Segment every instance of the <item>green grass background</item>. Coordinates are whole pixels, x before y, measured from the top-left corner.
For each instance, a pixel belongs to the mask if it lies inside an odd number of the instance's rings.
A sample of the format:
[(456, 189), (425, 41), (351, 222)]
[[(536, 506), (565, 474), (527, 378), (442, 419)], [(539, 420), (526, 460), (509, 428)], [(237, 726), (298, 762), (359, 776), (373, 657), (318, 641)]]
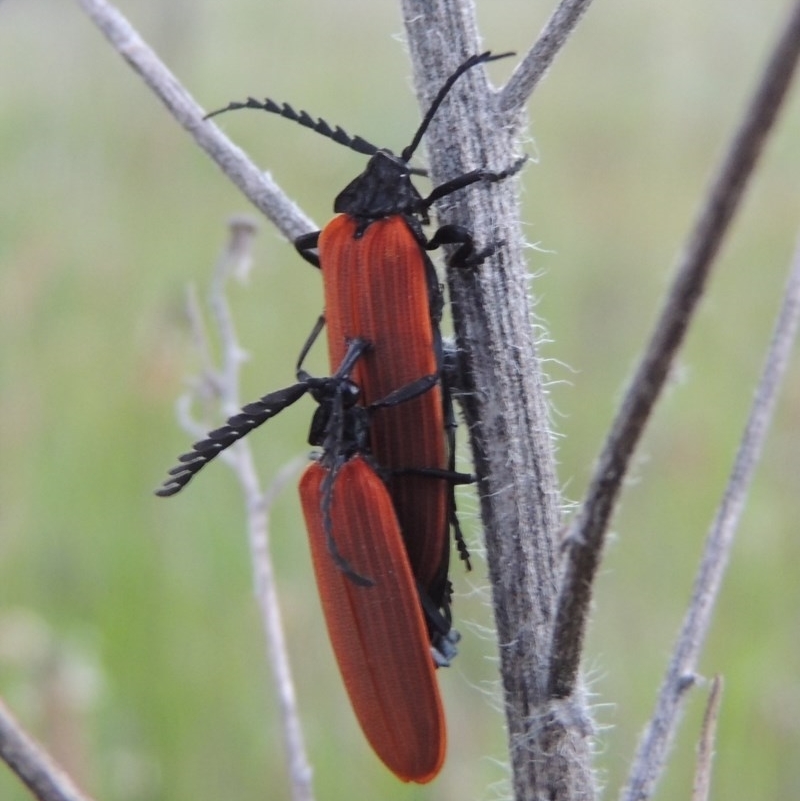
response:
[[(7, 0), (0, 4), (0, 690), (24, 722), (51, 745), (98, 799), (121, 801), (288, 798), (277, 710), (253, 599), (239, 490), (228, 470), (217, 464), (182, 497), (159, 501), (150, 492), (189, 441), (174, 421), (173, 403), (196, 366), (182, 308), (187, 282), (206, 284), (233, 213), (250, 211), (246, 202), (175, 123), (72, 2)], [(560, 442), (560, 474), (568, 499), (580, 499), (613, 410), (649, 329), (701, 194), (789, 3), (772, 0), (642, 3), (606, 0), (595, 4), (530, 105), (533, 163), (524, 171), (525, 210), (536, 311), (551, 340), (544, 345)], [(800, 111), (796, 89), (731, 236), (672, 383), (639, 452), (600, 575), (586, 662), (600, 732), (597, 765), (610, 797), (622, 781), (682, 617), (701, 545), (727, 476), (776, 311), (800, 215)], [(128, 0), (122, 9), (201, 103), (210, 109), (249, 94), (285, 99), (395, 150), (405, 144), (418, 120), (396, 3)], [(701, 670), (726, 676), (713, 785), (717, 799), (791, 798), (800, 796), (800, 432), (800, 374), (795, 361), (745, 514)], [(288, 489), (273, 512), (273, 545), (283, 613), (318, 798), (491, 799), (508, 795), (485, 565), (480, 558), (469, 577), (455, 569), (456, 613), (463, 638), (460, 659), (440, 676), (450, 730), (449, 758), (440, 777), (428, 788), (401, 786), (377, 761), (359, 734), (335, 669), (319, 612), (295, 491)], [(243, 374), (244, 399), (291, 382), (294, 356), (321, 306), (319, 279), (264, 222), (250, 282), (231, 294), (242, 341), (252, 357)], [(223, 126), (319, 223), (328, 220), (333, 196), (360, 168), (364, 160), (284, 121), (245, 113), (224, 119)], [(546, 19), (551, 3), (492, 0), (479, 7), (487, 47), (525, 51)], [(304, 447), (310, 405), (298, 405), (252, 440), (265, 481)], [(659, 799), (688, 798), (694, 749), (705, 693), (694, 691)], [(467, 490), (459, 501), (472, 541), (479, 543), (476, 502)], [(0, 798), (16, 801), (28, 795), (2, 770)], [(491, 66), (496, 81), (508, 76), (510, 62)]]

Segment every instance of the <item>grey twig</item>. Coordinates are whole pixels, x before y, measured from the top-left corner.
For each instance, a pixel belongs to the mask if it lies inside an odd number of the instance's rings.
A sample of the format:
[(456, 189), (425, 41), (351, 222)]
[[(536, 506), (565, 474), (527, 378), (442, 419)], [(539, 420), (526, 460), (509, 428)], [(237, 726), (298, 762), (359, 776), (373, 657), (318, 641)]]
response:
[[(212, 352), (212, 347), (196, 285), (192, 284), (188, 287), (186, 308), (193, 345), (200, 362), (199, 375), (192, 379), (190, 390), (177, 400), (177, 417), (182, 428), (197, 439), (203, 438), (221, 409), (225, 418), (239, 411), (238, 380), (240, 366), (246, 359), (246, 353), (238, 346), (233, 319), (225, 292), (226, 283), (232, 275), (244, 280), (248, 271), (252, 241), (258, 229), (254, 220), (246, 216), (235, 216), (229, 222), (230, 238), (218, 259), (212, 277), (208, 298), (208, 303), (220, 340), (226, 344), (221, 355), (221, 367), (217, 369)], [(218, 457), (232, 467), (236, 464), (235, 450), (226, 448)], [(201, 404), (202, 412), (198, 420), (192, 413), (192, 404)]]
[(779, 388), (787, 367), (800, 320), (800, 242), (799, 238), (787, 287), (766, 360), (747, 423), (724, 496), (708, 535), (698, 573), (695, 580), (691, 602), (659, 694), (655, 711), (639, 745), (627, 786), (621, 797), (625, 801), (643, 801), (651, 796), (664, 766), (679, 719), (685, 692), (694, 682), (696, 665), (709, 625), (749, 486), (767, 434)]
[(677, 273), (647, 349), (624, 399), (599, 459), (588, 491), (580, 510), (571, 524), (566, 544), (567, 553), (551, 650), (552, 657), (549, 688), (556, 697), (569, 695), (577, 679), (584, 634), (594, 578), (603, 547), (608, 524), (632, 455), (667, 378), (671, 366), (702, 295), (712, 264), (743, 195), (767, 136), (774, 124), (794, 74), (800, 49), (800, 3), (796, 3), (787, 22), (782, 25), (779, 37), (756, 90), (745, 112), (742, 122), (710, 187), (707, 198), (679, 261)]
[(521, 110), (584, 14), (587, 10), (592, 0), (561, 0), (540, 34), (538, 39), (522, 60), (500, 93), (498, 104), (499, 110), (510, 117)]
[[(496, 249), (478, 270), (449, 270), (448, 281), (457, 345), (461, 355), (463, 391), (460, 395), (476, 469), (499, 648), (514, 795), (516, 799), (578, 800), (593, 798), (595, 791), (591, 766), (589, 714), (580, 692), (554, 702), (547, 693), (548, 649), (556, 600), (561, 501), (543, 377), (531, 320), (528, 271), (516, 180), (510, 180), (454, 194), (437, 207), (438, 222), (463, 225), (475, 235), (479, 249), (491, 243)], [(518, 124), (498, 107), (498, 97), (481, 68), (466, 73), (432, 122), (425, 139), (434, 185), (478, 167), (503, 170), (519, 157)], [(444, 79), (465, 56), (481, 51), (473, 4), (462, 0), (402, 0), (403, 14), (420, 106), (425, 109)]]
[(79, 5), (98, 27), (114, 48), (142, 78), (164, 104), (172, 115), (253, 204), (290, 240), (317, 227), (283, 192), (267, 173), (259, 171), (245, 154), (228, 139), (214, 123), (203, 120), (204, 111), (115, 7), (104, 0), (77, 0)]
[(65, 772), (56, 764), (52, 758), (22, 727), (4, 703), (0, 699), (0, 756), (39, 801), (91, 801), (90, 797), (79, 790)]
[[(299, 458), (284, 466), (266, 492), (262, 491), (249, 444), (244, 440), (239, 440), (221, 455), (234, 471), (242, 489), (247, 513), (248, 539), (253, 570), (254, 592), (259, 609), (267, 645), (267, 653), (278, 694), (284, 740), (287, 754), (292, 801), (313, 801), (312, 774), (304, 743), (281, 618), (269, 545), (269, 511), (278, 494), (306, 460)], [(226, 295), (227, 282), (233, 274), (241, 274), (243, 266), (249, 261), (251, 244), (256, 231), (255, 223), (246, 218), (236, 218), (230, 222), (230, 240), (217, 262), (209, 294), (209, 302), (221, 348), (221, 369), (215, 370), (209, 356), (211, 349), (207, 340), (199, 311), (194, 312), (194, 337), (208, 373), (197, 382), (197, 388), (210, 388), (215, 391), (224, 418), (239, 410), (239, 373), (243, 358)], [(194, 436), (199, 424), (182, 414), (182, 421)]]
[(235, 414), (242, 405), (239, 395), (239, 375), (241, 366), (248, 357), (239, 344), (232, 315), (225, 290), (228, 280), (234, 276), (241, 280), (245, 278), (250, 267), (252, 243), (258, 229), (255, 221), (246, 217), (235, 217), (229, 223), (230, 239), (214, 270), (208, 296), (208, 303), (222, 347), (221, 366), (217, 374), (220, 397), (220, 406), (226, 418)]
[(710, 794), (711, 776), (716, 738), (716, 732), (719, 715), (723, 685), (723, 681), (721, 675), (715, 675), (712, 681), (698, 745), (696, 769), (692, 795), (692, 801), (708, 801)]
[[(205, 436), (215, 416), (219, 398), (222, 396), (221, 376), (215, 366), (214, 358), (211, 351), (211, 343), (206, 327), (203, 311), (196, 284), (192, 282), (187, 288), (186, 311), (194, 349), (199, 358), (200, 366), (197, 376), (192, 379), (189, 391), (177, 399), (176, 406), (176, 414), (181, 427), (198, 440)], [(199, 419), (193, 415), (192, 408), (195, 404), (201, 407)], [(228, 460), (229, 454), (223, 451), (220, 458)]]

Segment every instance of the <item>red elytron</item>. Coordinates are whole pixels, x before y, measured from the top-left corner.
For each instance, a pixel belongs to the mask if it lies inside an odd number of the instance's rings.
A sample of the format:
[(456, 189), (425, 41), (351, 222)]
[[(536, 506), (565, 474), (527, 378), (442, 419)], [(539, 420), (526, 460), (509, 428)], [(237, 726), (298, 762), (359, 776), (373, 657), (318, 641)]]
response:
[(321, 500), (328, 468), (318, 463), (308, 467), (300, 482), (300, 496), (308, 533), (316, 580), (331, 643), (348, 695), (362, 730), (379, 758), (402, 780), (424, 783), (434, 778), (442, 766), (446, 745), (446, 728), (425, 621), (395, 512), (385, 485), (362, 455), (356, 455), (339, 468), (333, 488), (330, 513), (337, 549), (353, 571), (372, 580), (372, 586), (359, 585), (349, 579), (329, 556)]
[[(358, 336), (371, 342), (373, 347), (354, 367), (353, 380), (361, 387), (363, 404), (370, 404), (423, 375), (438, 373), (438, 333), (431, 315), (429, 296), (432, 266), (402, 216), (397, 215), (373, 222), (359, 239), (356, 235), (357, 222), (349, 215), (339, 215), (319, 234), (319, 253), (323, 276), (330, 362), (335, 365), (341, 361), (347, 342)], [(371, 451), (377, 462), (388, 471), (388, 484), (414, 574), (435, 601), (445, 598), (449, 552), (448, 519), (449, 487), (446, 482), (421, 475), (392, 475), (392, 469), (448, 469), (449, 456), (445, 441), (444, 408), (440, 385), (430, 391), (402, 404), (377, 410), (372, 419), (370, 434)]]

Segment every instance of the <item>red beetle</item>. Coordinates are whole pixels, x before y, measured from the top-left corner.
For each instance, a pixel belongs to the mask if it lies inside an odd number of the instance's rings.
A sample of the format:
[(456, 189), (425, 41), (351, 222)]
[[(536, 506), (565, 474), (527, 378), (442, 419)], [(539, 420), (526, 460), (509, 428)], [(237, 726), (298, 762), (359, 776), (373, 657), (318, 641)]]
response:
[[(458, 226), (444, 225), (428, 240), (421, 227), (429, 222), (428, 212), (434, 201), (476, 182), (496, 182), (518, 171), (523, 160), (498, 173), (479, 168), (446, 182), (423, 198), (410, 181), (415, 170), (408, 165), (432, 118), (457, 79), (471, 67), (513, 54), (492, 55), (488, 52), (468, 58), (447, 79), (430, 106), (410, 145), (398, 156), (298, 111), (270, 100), (233, 103), (207, 116), (248, 107), (280, 114), (371, 157), (365, 171), (340, 193), (334, 203), (335, 218), (322, 231), (300, 236), (294, 244), (304, 258), (322, 269), (331, 368), (341, 362), (349, 341), (360, 337), (374, 346), (355, 367), (353, 377), (363, 392), (362, 402), (368, 405), (422, 375), (442, 373), (442, 349), (439, 325), (443, 304), (441, 288), (427, 252), (443, 244), (458, 244), (450, 263), (457, 265), (477, 265), (490, 251), (476, 252), (469, 232)], [(445, 381), (413, 400), (377, 410), (371, 423), (371, 450), (376, 462), (389, 471), (388, 484), (415, 577), (443, 616), (449, 618), (449, 525), (453, 523), (460, 552), (465, 560), (468, 552), (456, 523), (452, 482), (434, 480), (421, 474), (426, 470), (452, 472), (454, 466), (453, 411)]]
[[(359, 389), (351, 378), (354, 368), (371, 348), (364, 340), (351, 341), (337, 372), (330, 378), (313, 378), (298, 366), (298, 384), (270, 394), (247, 406), (185, 454), (157, 494), (164, 497), (176, 494), (210, 461), (230, 445), (309, 392), (318, 402), (308, 441), (323, 448), (300, 481), (300, 496), (326, 625), (343, 680), (359, 723), (377, 755), (402, 781), (428, 782), (440, 771), (446, 747), (446, 727), (434, 669), (454, 656), (457, 636), (414, 577), (391, 498), (369, 454), (370, 418), (381, 410), (411, 402), (429, 393), (437, 383), (437, 374), (425, 375), (372, 404), (358, 405)], [(318, 328), (301, 353), (303, 358)], [(438, 484), (442, 477), (424, 479)]]

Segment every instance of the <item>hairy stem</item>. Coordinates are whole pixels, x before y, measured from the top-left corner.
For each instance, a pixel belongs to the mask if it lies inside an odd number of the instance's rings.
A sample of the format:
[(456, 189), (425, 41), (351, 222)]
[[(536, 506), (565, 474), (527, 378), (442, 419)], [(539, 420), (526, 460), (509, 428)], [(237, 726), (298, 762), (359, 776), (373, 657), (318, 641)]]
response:
[[(534, 338), (516, 179), (455, 194), (437, 207), (439, 222), (463, 225), (476, 237), (478, 249), (493, 244), (494, 253), (476, 270), (451, 270), (447, 278), (463, 376), (462, 402), (476, 468), (498, 640), (515, 799), (588, 799), (594, 797), (589, 744), (591, 725), (580, 692), (553, 703), (547, 692), (548, 650), (557, 594), (557, 552), (561, 504), (542, 372)], [(434, 184), (479, 167), (502, 171), (518, 158), (518, 114), (503, 114), (481, 68), (466, 74), (431, 124), (426, 141)], [(455, 0), (404, 0), (403, 11), (420, 104), (424, 108), (446, 76), (465, 56), (481, 51), (472, 4)]]

